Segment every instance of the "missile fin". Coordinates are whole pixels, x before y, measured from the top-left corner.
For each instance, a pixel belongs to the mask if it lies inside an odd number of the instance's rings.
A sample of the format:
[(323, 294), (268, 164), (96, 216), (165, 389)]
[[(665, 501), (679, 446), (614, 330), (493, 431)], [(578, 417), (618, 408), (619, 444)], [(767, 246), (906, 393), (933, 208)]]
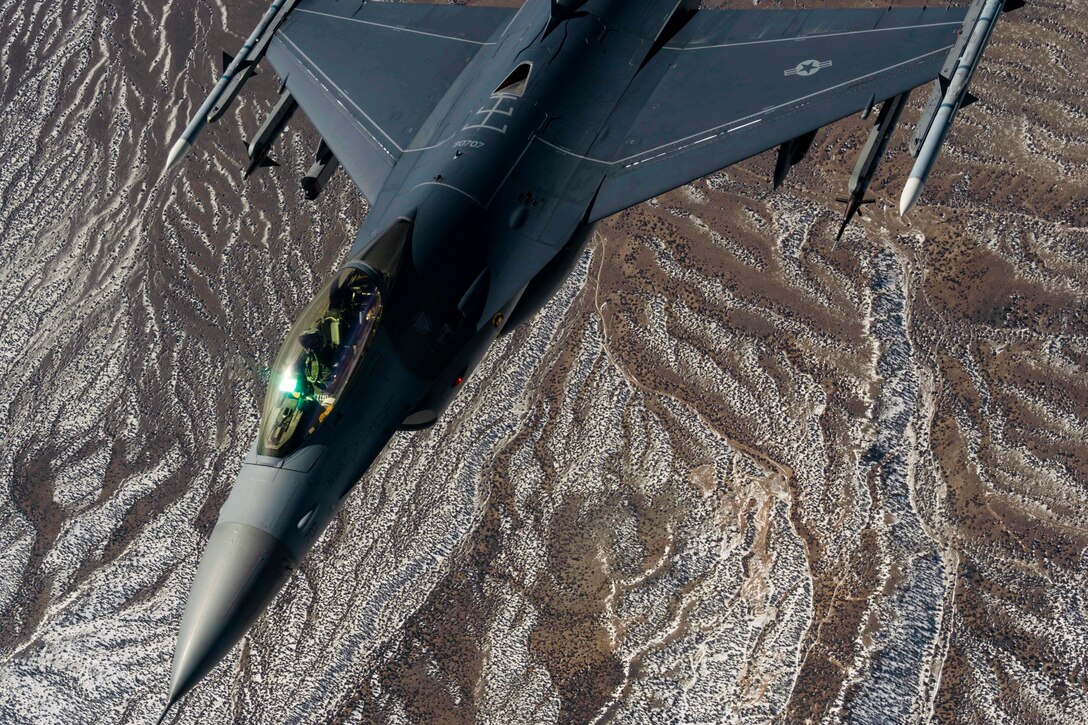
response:
[(252, 159), (243, 172), (243, 178), (248, 179), (258, 168), (268, 168), (281, 166), (281, 164), (269, 157), (265, 156), (258, 159)]
[[(224, 50), (222, 53), (223, 72), (225, 73), (230, 66), (235, 61), (235, 56)], [(235, 72), (246, 70), (255, 64), (252, 60), (243, 59), (239, 61)], [(248, 74), (251, 76), (256, 75), (256, 71), (255, 69)]]
[(1026, 3), (1022, 0), (1008, 0), (1004, 3), (1003, 12), (1009, 12), (1017, 10), (1023, 7)]
[(977, 96), (968, 91), (965, 95), (964, 99), (961, 104), (959, 108), (965, 108), (973, 104), (979, 100)]

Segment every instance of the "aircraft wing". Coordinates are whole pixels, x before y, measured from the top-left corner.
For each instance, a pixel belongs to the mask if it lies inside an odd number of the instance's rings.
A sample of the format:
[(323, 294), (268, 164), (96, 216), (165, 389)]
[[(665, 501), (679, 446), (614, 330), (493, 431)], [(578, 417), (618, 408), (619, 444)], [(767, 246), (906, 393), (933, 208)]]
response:
[(426, 137), (428, 118), (495, 32), (512, 19), (515, 9), (419, 4), (349, 2), (345, 0), (301, 0), (273, 36), (266, 56), (326, 143), (365, 196), (373, 201), (400, 154), (413, 150), (413, 139)]
[(966, 8), (903, 8), (884, 10), (699, 10), (640, 70), (590, 153), (590, 159), (609, 166), (589, 218), (595, 221), (867, 108), (871, 100), (881, 101), (936, 79), (966, 14)]

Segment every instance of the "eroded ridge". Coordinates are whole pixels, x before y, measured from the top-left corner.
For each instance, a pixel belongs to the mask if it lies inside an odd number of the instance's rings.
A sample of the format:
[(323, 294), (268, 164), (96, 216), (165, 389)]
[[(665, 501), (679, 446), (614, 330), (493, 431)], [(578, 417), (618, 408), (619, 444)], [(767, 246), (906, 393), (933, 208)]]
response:
[[(1088, 56), (1088, 11), (1035, 4), (1003, 20), (974, 86), (982, 101), (964, 112), (908, 226), (893, 207), (910, 159), (894, 149), (872, 191), (879, 201), (833, 251), (840, 193), (865, 129), (856, 119), (825, 131), (776, 195), (769, 192), (774, 156), (761, 156), (606, 221), (567, 284), (537, 319), (496, 346), (435, 429), (395, 438), (301, 570), (239, 647), (171, 716), (175, 722), (661, 722), (871, 722), (884, 713), (897, 721), (1086, 722), (1085, 605), (1088, 492), (1088, 293), (1088, 117), (1074, 92)], [(209, 128), (183, 177), (158, 177), (166, 150), (225, 47), (238, 46), (221, 28), (250, 28), (263, 8), (256, 3), (186, 6), (83, 1), (0, 6), (0, 488), (0, 710), (2, 722), (150, 722), (159, 710), (184, 593), (228, 483), (254, 435), (263, 371), (296, 313), (339, 261), (367, 209), (341, 175), (315, 205), (304, 202), (294, 180), (309, 164), (317, 139), (296, 122), (277, 149), (284, 168), (240, 182), (241, 137), (271, 105), (276, 83), (266, 74), (248, 86), (237, 116)], [(919, 96), (903, 118), (917, 119)]]

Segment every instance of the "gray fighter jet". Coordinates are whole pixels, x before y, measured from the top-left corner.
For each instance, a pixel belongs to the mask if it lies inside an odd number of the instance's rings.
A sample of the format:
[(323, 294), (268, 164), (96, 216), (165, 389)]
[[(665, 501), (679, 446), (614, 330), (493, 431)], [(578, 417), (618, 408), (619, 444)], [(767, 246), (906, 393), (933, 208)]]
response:
[(766, 150), (779, 146), (776, 185), (805, 154), (820, 126), (884, 104), (850, 188), (848, 219), (857, 210), (910, 89), (935, 81), (935, 100), (918, 128), (943, 135), (965, 92), (1002, 0), (978, 1), (970, 7), (819, 10), (700, 10), (689, 0), (529, 0), (519, 9), (328, 0), (276, 0), (170, 153), (171, 168), (188, 152), (205, 121), (218, 118), (265, 55), (283, 81), (279, 102), (250, 145), (247, 173), (269, 163), (268, 150), (298, 106), (323, 138), (314, 165), (302, 184), (315, 197), (339, 163), (372, 205), (345, 263), (300, 314), (272, 368), (259, 432), (222, 510), (195, 577), (178, 635), (168, 699), (172, 705), (230, 651), (281, 587), (394, 433), (433, 425), (496, 337), (534, 316), (568, 274), (598, 220)]

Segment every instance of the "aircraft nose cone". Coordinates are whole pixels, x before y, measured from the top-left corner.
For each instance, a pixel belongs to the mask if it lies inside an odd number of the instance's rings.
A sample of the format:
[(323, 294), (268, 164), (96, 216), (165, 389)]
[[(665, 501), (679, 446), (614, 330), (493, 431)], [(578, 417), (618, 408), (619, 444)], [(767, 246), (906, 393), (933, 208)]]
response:
[(220, 523), (214, 529), (193, 581), (180, 628), (173, 658), (169, 702), (174, 703), (211, 670), (234, 646), (281, 587), (295, 564), (287, 549), (276, 537), (255, 527), (236, 523)]

